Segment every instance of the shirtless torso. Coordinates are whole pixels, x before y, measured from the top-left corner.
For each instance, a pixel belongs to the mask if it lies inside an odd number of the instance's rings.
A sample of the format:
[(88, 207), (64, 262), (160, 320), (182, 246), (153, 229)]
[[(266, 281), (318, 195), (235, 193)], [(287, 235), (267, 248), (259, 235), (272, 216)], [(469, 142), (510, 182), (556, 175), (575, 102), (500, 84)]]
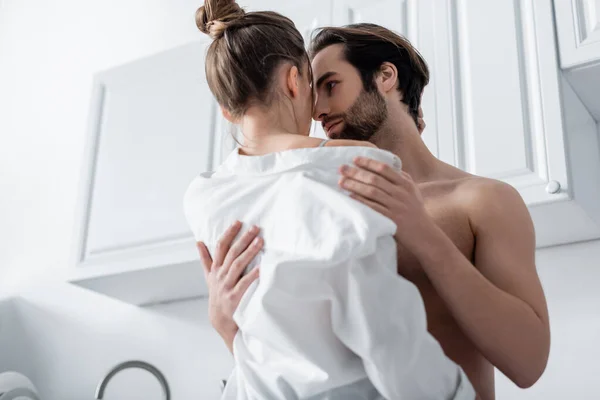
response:
[[(491, 363), (483, 356), (460, 328), (414, 256), (400, 246), (398, 252), (398, 273), (413, 282), (419, 289), (423, 298), (427, 314), (429, 331), (440, 343), (447, 356), (460, 365), (468, 376), (480, 397), (485, 400), (494, 399), (494, 369)], [(427, 183), (419, 185), (425, 204), (426, 209), (436, 223), (446, 234), (469, 261), (474, 261), (475, 239), (471, 226), (466, 198), (483, 183), (489, 180), (457, 171), (455, 179)]]

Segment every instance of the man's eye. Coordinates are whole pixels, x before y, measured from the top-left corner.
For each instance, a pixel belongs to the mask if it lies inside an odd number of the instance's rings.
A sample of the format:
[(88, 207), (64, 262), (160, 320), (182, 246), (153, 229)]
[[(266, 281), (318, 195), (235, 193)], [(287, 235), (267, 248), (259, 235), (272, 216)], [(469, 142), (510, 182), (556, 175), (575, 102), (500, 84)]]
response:
[(331, 81), (326, 84), (326, 89), (327, 87), (328, 92), (331, 92), (334, 87), (336, 86), (337, 82), (333, 81)]

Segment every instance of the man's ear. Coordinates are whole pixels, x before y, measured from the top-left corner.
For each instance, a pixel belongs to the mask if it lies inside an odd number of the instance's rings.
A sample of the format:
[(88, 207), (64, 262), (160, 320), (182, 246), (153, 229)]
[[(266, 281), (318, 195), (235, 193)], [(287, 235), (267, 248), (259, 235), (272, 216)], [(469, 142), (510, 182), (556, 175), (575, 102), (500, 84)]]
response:
[(418, 128), (419, 134), (422, 134), (426, 126), (426, 124), (423, 117), (423, 111), (421, 106), (419, 106), (418, 113), (418, 122), (417, 126)]
[(377, 78), (377, 82), (380, 89), (384, 92), (389, 92), (393, 90), (397, 90), (398, 84), (398, 73), (397, 69), (395, 65), (389, 62), (384, 62), (381, 66)]
[(292, 66), (288, 71), (287, 76), (287, 88), (293, 98), (297, 98), (299, 94), (300, 88), (300, 76), (298, 68), (296, 66)]
[(236, 121), (231, 114), (225, 107), (221, 106), (220, 105), (221, 112), (224, 118), (231, 123), (236, 123)]

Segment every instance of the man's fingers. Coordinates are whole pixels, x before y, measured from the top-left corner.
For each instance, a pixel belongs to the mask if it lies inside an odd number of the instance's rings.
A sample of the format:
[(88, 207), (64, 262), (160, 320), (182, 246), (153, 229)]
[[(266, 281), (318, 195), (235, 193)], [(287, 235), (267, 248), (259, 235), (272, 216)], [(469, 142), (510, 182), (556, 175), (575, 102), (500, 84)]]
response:
[(231, 245), (229, 249), (223, 262), (223, 265), (226, 265), (228, 270), (233, 262), (249, 247), (252, 242), (258, 235), (260, 231), (258, 227), (254, 226), (243, 234), (240, 238), (235, 244)]
[(242, 225), (240, 221), (237, 221), (230, 226), (219, 240), (217, 244), (214, 256), (214, 264), (218, 267), (222, 266), (225, 258), (228, 252), (233, 241), (241, 229)]
[(369, 185), (376, 187), (384, 191), (389, 194), (392, 194), (393, 188), (393, 184), (388, 180), (380, 175), (361, 168), (356, 168), (344, 165), (340, 169), (340, 173), (345, 177), (350, 178), (363, 183)]
[(339, 182), (340, 186), (347, 190), (364, 198), (380, 205), (384, 205), (391, 200), (391, 196), (387, 193), (380, 189), (374, 186), (368, 185), (358, 181), (350, 178), (342, 177)]
[(225, 283), (227, 287), (233, 287), (238, 281), (246, 268), (252, 261), (260, 251), (263, 247), (264, 243), (263, 239), (257, 236), (251, 243), (244, 251), (241, 255), (234, 260), (230, 267), (226, 277)]
[(212, 266), (212, 260), (210, 256), (210, 254), (207, 248), (203, 242), (197, 242), (196, 244), (199, 252), (202, 265), (205, 275), (206, 279), (211, 270)]
[(260, 268), (257, 266), (254, 268), (238, 282), (234, 290), (236, 294), (236, 298), (241, 298), (246, 291), (249, 287), (259, 276), (260, 272)]
[(356, 157), (354, 160), (355, 165), (361, 168), (381, 176), (390, 182), (396, 184), (401, 180), (401, 177), (397, 171), (391, 166), (385, 163), (372, 159), (364, 157)]
[(357, 194), (351, 194), (350, 197), (366, 205), (376, 211), (391, 219), (391, 218), (390, 214), (386, 208), (379, 204), (369, 200), (364, 197)]

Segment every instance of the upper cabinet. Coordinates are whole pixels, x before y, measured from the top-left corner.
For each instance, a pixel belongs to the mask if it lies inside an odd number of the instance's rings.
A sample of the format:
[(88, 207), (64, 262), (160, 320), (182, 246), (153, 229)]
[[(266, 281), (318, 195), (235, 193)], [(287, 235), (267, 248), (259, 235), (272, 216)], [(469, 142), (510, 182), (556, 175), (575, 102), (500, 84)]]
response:
[[(422, 138), (438, 158), (472, 173), (505, 181), (518, 189), (530, 209), (535, 223), (539, 246), (556, 245), (600, 237), (600, 150), (596, 120), (600, 118), (599, 81), (595, 62), (600, 48), (600, 1), (555, 0), (556, 20), (551, 0), (492, 1), (470, 0), (315, 0), (303, 1), (247, 0), (247, 10), (274, 10), (292, 18), (308, 43), (312, 30), (321, 26), (366, 22), (378, 23), (410, 38), (430, 65), (431, 80), (422, 100), (427, 127)], [(204, 78), (204, 61), (209, 39), (197, 41), (97, 74), (91, 108), (88, 145), (82, 186), (72, 282), (137, 305), (206, 295), (206, 288), (194, 241), (183, 214), (182, 200), (186, 188), (196, 174), (214, 169), (235, 145), (230, 126), (223, 118)], [(554, 24), (558, 25), (561, 62), (567, 73), (560, 72)], [(313, 135), (325, 137), (319, 124), (313, 124)]]
[(554, 0), (557, 29), (557, 34), (559, 45), (561, 62), (561, 66), (566, 69), (594, 62), (600, 62), (600, 0)]
[(333, 0), (333, 8), (332, 21), (333, 25), (338, 26), (356, 23), (371, 23), (378, 24), (402, 34), (406, 36), (408, 32), (408, 18), (407, 1), (403, 0), (372, 0), (367, 2), (359, 0)]
[(76, 266), (72, 281), (84, 286), (136, 304), (143, 304), (196, 295), (204, 280), (197, 261), (198, 255), (182, 211), (182, 197), (188, 185), (196, 174), (214, 168), (217, 107), (204, 78), (204, 58), (208, 40), (185, 45), (100, 73), (96, 77), (92, 102), (84, 178), (81, 194), (75, 261)]
[(478, 0), (454, 0), (441, 3), (435, 0), (419, 0), (417, 14), (418, 28), (416, 45), (423, 53), (431, 68), (432, 81), (425, 94), (423, 106), (427, 128), (423, 137), (432, 150), (443, 160), (474, 174), (502, 180), (516, 187), (530, 208), (536, 227), (539, 247), (600, 237), (600, 205), (600, 155), (595, 121), (572, 92), (560, 73), (554, 38), (553, 12), (551, 0), (537, 0), (482, 2)]
[(554, 5), (561, 66), (566, 70), (565, 75), (573, 89), (594, 118), (600, 121), (600, 76), (600, 0), (555, 0)]

